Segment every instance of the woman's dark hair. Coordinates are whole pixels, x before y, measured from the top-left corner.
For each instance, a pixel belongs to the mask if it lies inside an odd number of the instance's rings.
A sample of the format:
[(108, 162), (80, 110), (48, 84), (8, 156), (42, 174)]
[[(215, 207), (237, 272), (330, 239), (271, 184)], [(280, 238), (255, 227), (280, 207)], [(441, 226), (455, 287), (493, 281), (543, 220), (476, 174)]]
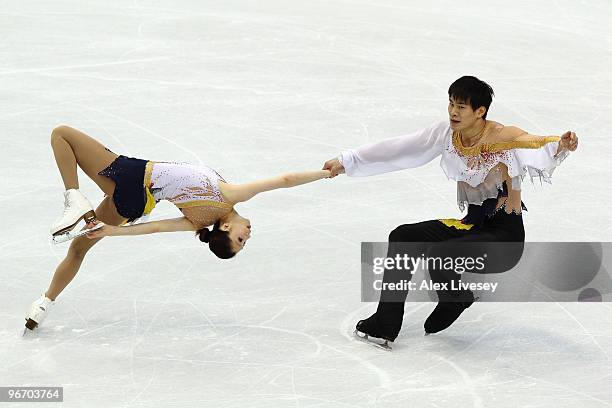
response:
[(485, 82), (473, 76), (463, 76), (451, 84), (448, 91), (449, 97), (450, 99), (451, 97), (456, 101), (461, 101), (469, 104), (473, 110), (476, 110), (482, 106), (486, 108), (486, 111), (482, 119), (486, 119), (494, 94), (492, 87)]
[(199, 236), (200, 241), (208, 243), (210, 249), (218, 258), (227, 259), (231, 258), (237, 253), (231, 250), (232, 242), (227, 231), (220, 230), (220, 223), (218, 220), (214, 225), (212, 231), (207, 228), (203, 228), (197, 231), (196, 235)]

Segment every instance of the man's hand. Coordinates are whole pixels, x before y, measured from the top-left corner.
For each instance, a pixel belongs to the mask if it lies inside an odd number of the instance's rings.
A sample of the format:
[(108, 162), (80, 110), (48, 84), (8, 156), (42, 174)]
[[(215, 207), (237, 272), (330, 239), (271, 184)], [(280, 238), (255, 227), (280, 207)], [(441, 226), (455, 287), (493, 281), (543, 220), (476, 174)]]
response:
[(345, 172), (345, 170), (342, 164), (337, 158), (336, 158), (326, 161), (323, 167), (323, 170), (328, 170), (332, 173), (331, 174), (328, 178), (332, 178), (336, 176)]
[(568, 131), (562, 135), (560, 140), (559, 143), (559, 151), (562, 150), (576, 151), (578, 144), (578, 138), (574, 132)]

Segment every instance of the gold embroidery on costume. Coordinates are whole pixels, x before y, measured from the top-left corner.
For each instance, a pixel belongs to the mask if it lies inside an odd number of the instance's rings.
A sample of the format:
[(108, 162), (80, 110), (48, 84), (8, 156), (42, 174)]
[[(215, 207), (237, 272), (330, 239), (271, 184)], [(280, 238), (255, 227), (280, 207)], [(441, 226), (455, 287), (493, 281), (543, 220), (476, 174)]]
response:
[(143, 182), (146, 198), (145, 206), (143, 214), (146, 215), (150, 214), (156, 205), (156, 201), (150, 189), (151, 182), (151, 178), (153, 167), (154, 162), (148, 160), (145, 167), (145, 172)]
[(156, 202), (154, 197), (152, 193), (151, 192), (149, 187), (145, 187), (146, 201), (144, 211), (144, 215), (146, 215), (150, 214), (155, 207), (156, 206)]
[(493, 153), (516, 148), (520, 148), (537, 149), (549, 143), (559, 141), (561, 137), (557, 136), (533, 137), (526, 138), (526, 140), (515, 140), (503, 142), (489, 143), (484, 143), (471, 147), (464, 147), (461, 142), (460, 133), (461, 132), (455, 131), (452, 138), (453, 145), (457, 151), (459, 153), (464, 156), (477, 156), (482, 154)]
[(150, 187), (151, 183), (151, 179), (154, 162), (150, 161), (149, 160), (146, 164), (145, 168), (144, 181), (144, 187)]
[(215, 207), (223, 209), (227, 209), (229, 210), (233, 207), (231, 204), (218, 202), (209, 200), (198, 200), (182, 203), (175, 203), (175, 206), (182, 209), (183, 208), (196, 207), (203, 206), (201, 207), (208, 206)]
[[(212, 192), (205, 189), (199, 188), (193, 188), (187, 187), (186, 189), (190, 190), (192, 192), (188, 193), (182, 193), (178, 195), (169, 198), (170, 201), (177, 201), (185, 197), (201, 197), (216, 198), (217, 196)], [(196, 191), (202, 191), (198, 193), (193, 192)]]
[(438, 221), (442, 222), (445, 225), (449, 227), (453, 227), (457, 229), (464, 230), (469, 230), (475, 225), (471, 224), (465, 224), (460, 221), (462, 220), (454, 219), (439, 219)]

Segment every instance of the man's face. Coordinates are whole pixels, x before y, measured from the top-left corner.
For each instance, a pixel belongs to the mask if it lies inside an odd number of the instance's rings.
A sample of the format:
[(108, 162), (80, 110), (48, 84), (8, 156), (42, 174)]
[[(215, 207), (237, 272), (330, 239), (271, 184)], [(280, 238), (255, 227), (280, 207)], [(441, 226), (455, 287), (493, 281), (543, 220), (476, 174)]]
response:
[(454, 131), (459, 131), (473, 126), (476, 121), (484, 115), (485, 108), (481, 107), (474, 111), (468, 101), (461, 101), (455, 100), (452, 96), (449, 99), (448, 111), (451, 129)]

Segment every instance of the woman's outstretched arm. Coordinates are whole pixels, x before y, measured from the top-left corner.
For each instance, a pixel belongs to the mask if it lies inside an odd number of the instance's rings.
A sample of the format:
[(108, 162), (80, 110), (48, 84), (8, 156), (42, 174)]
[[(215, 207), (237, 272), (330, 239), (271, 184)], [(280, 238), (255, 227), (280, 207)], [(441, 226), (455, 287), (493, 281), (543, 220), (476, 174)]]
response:
[(316, 181), (325, 178), (329, 178), (332, 173), (328, 170), (318, 170), (314, 171), (310, 171), (287, 173), (271, 178), (248, 183), (232, 185), (226, 183), (222, 188), (223, 194), (227, 196), (228, 200), (234, 203), (243, 202), (249, 200), (257, 194), (262, 192), (269, 191), (281, 188), (288, 188)]
[[(198, 229), (185, 217), (181, 217), (177, 218), (149, 222), (128, 226), (119, 226), (105, 225), (101, 228), (88, 233), (87, 232), (87, 237), (91, 239), (100, 238), (108, 236), (142, 235), (163, 232), (190, 231), (195, 231)], [(94, 223), (88, 225), (90, 228), (99, 223), (99, 221), (94, 221)]]

